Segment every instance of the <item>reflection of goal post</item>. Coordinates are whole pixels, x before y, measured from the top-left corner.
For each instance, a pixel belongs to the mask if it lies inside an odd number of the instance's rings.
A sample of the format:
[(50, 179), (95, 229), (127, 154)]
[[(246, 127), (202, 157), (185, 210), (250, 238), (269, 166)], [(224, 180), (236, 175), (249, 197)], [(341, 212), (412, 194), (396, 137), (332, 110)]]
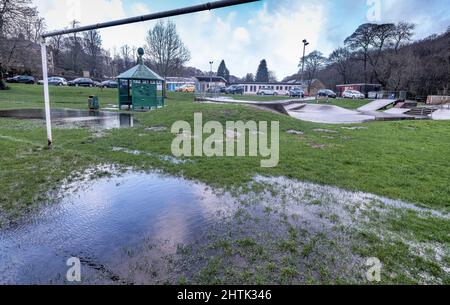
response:
[(48, 145), (51, 146), (52, 144), (51, 116), (49, 91), (48, 82), (48, 62), (47, 55), (46, 38), (57, 36), (86, 31), (112, 27), (122, 25), (135, 23), (158, 19), (176, 16), (198, 12), (222, 8), (246, 3), (255, 2), (261, 0), (223, 0), (178, 9), (146, 15), (97, 24), (88, 26), (84, 26), (72, 29), (57, 31), (43, 34), (41, 37), (41, 45), (42, 61), (43, 75), (44, 89), (45, 111)]

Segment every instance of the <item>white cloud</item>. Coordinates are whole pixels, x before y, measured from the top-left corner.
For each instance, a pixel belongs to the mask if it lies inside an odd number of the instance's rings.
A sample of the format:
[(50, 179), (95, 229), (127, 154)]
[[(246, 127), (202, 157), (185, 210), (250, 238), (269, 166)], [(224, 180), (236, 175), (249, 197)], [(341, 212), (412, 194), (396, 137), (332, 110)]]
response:
[[(74, 17), (83, 25), (86, 25), (130, 17), (125, 12), (125, 5), (123, 0), (34, 0), (40, 12), (45, 18), (49, 30), (55, 30), (64, 28), (69, 26)], [(136, 24), (100, 30), (104, 47), (111, 50), (116, 47), (117, 49), (124, 44), (139, 46), (144, 45), (146, 33), (151, 25), (151, 23), (138, 23)], [(137, 2), (132, 5), (130, 10), (133, 16), (151, 13), (149, 8), (144, 2)]]
[(297, 67), (301, 54), (301, 41), (306, 37), (311, 43), (309, 51), (318, 48), (331, 51), (332, 47), (328, 45), (319, 45), (320, 32), (325, 28), (324, 18), (325, 10), (322, 5), (309, 2), (301, 3), (295, 1), (288, 5), (271, 10), (265, 5), (249, 20), (240, 24), (232, 21), (240, 17), (233, 13), (222, 19), (212, 12), (207, 23), (202, 19), (191, 19), (183, 18), (178, 24), (178, 29), (192, 54), (192, 60), (191, 64), (204, 70), (209, 70), (208, 63), (212, 59), (218, 64), (223, 58), (232, 74), (239, 76), (256, 72), (260, 60), (264, 58), (268, 61), (269, 69), (274, 70), (281, 78), (299, 71)]

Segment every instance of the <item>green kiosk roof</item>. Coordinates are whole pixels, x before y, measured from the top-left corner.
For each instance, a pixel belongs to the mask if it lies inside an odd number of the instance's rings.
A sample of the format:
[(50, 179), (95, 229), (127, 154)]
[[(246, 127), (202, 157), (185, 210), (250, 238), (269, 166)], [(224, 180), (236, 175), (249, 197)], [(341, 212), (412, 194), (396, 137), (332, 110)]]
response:
[(123, 73), (116, 77), (118, 79), (141, 80), (163, 81), (164, 81), (164, 79), (156, 73), (146, 66), (142, 64), (138, 64), (138, 65)]

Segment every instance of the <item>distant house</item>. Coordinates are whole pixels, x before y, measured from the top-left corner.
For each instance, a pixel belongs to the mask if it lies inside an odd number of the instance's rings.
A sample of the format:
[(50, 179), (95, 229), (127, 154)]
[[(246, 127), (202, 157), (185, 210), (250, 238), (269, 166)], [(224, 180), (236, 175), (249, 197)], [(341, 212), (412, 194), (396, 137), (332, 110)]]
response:
[(167, 77), (166, 79), (166, 83), (167, 91), (172, 92), (176, 91), (179, 88), (186, 85), (195, 85), (195, 83), (196, 83), (194, 78), (174, 77)]
[(256, 95), (260, 89), (269, 89), (274, 90), (280, 95), (288, 95), (289, 91), (294, 88), (300, 88), (304, 90), (307, 95), (312, 96), (316, 95), (318, 91), (325, 88), (324, 84), (320, 81), (316, 79), (313, 80), (299, 81), (294, 80), (285, 82), (271, 82), (267, 83), (257, 82), (237, 82), (233, 85), (239, 85), (244, 87), (244, 94), (249, 95)]
[(342, 95), (344, 91), (351, 90), (359, 91), (360, 92), (366, 95), (366, 97), (368, 96), (369, 92), (377, 92), (382, 90), (382, 85), (380, 84), (370, 84), (360, 83), (358, 84), (348, 84), (338, 85), (336, 86), (338, 95)]
[(223, 77), (213, 76), (212, 77), (208, 76), (196, 76), (198, 77), (194, 77), (194, 78), (196, 82), (196, 92), (207, 92), (209, 88), (221, 87), (225, 87), (227, 83), (225, 79)]

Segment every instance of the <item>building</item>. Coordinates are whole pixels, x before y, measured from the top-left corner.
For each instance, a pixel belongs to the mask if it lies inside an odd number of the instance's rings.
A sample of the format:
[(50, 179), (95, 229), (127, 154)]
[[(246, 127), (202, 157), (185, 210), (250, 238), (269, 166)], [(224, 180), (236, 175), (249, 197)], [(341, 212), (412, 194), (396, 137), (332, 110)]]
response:
[(200, 93), (203, 92), (207, 92), (209, 88), (226, 87), (227, 83), (225, 79), (223, 77), (211, 76), (213, 77), (207, 76), (196, 76), (198, 77), (194, 77), (196, 89), (196, 92)]
[(144, 51), (140, 48), (137, 53), (139, 53), (138, 64), (134, 67), (116, 77), (118, 81), (119, 97), (119, 110), (122, 106), (126, 106), (135, 110), (147, 110), (160, 108), (164, 106), (164, 94), (163, 89), (165, 85), (165, 80), (156, 73), (143, 64), (142, 56), (144, 55)]
[(378, 92), (382, 90), (382, 85), (380, 84), (369, 84), (361, 83), (359, 84), (349, 84), (337, 85), (336, 87), (338, 92), (337, 92), (339, 96), (342, 96), (343, 92), (349, 90), (353, 90), (358, 91), (366, 95), (366, 97), (368, 96), (369, 92)]
[(304, 90), (306, 95), (313, 96), (317, 95), (318, 90), (325, 89), (324, 85), (320, 80), (315, 79), (311, 81), (296, 81), (296, 80), (285, 82), (273, 82), (269, 83), (249, 82), (238, 82), (233, 85), (238, 85), (244, 87), (244, 94), (249, 95), (256, 95), (260, 89), (269, 89), (274, 90), (280, 95), (288, 95), (290, 90), (294, 88), (300, 88)]
[(166, 80), (166, 87), (167, 91), (172, 92), (174, 92), (179, 88), (186, 85), (195, 85), (196, 83), (195, 79), (193, 78), (173, 77), (167, 77)]

